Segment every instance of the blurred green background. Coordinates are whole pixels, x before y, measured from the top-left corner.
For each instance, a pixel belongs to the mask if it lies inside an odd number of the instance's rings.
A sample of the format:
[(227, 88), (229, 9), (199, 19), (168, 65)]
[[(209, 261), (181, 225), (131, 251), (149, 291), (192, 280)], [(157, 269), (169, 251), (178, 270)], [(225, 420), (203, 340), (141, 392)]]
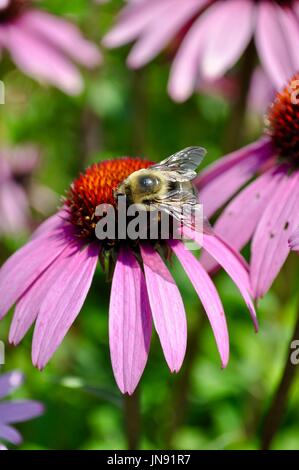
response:
[[(200, 144), (209, 150), (204, 166), (225, 153), (232, 106), (223, 98), (198, 94), (183, 105), (173, 104), (166, 92), (169, 64), (167, 54), (161, 56), (141, 71), (135, 72), (126, 69), (125, 60), (128, 48), (104, 52), (104, 64), (96, 71), (85, 74), (86, 90), (80, 98), (71, 98), (52, 88), (42, 87), (13, 68), (8, 61), (2, 62), (2, 79), (6, 84), (6, 105), (0, 107), (0, 130), (1, 146), (35, 142), (42, 148), (42, 160), (33, 178), (61, 195), (80, 170), (92, 162), (124, 155), (141, 155), (157, 161), (186, 146)], [(149, 361), (139, 387), (141, 431), (139, 449), (259, 449), (263, 418), (280, 376), (289, 346), (291, 333), (295, 319), (298, 271), (295, 257), (291, 257), (271, 291), (259, 305), (260, 332), (255, 334), (245, 305), (230, 279), (221, 272), (214, 278), (225, 307), (230, 333), (231, 356), (227, 370), (222, 370), (210, 326), (191, 285), (178, 265), (173, 265), (173, 272), (183, 296), (188, 318), (189, 342), (186, 360), (179, 375), (170, 375), (155, 334), (153, 338)], [(80, 316), (44, 372), (38, 372), (31, 364), (31, 334), (27, 335), (19, 347), (13, 348), (7, 344), (5, 370), (20, 369), (26, 374), (26, 383), (15, 396), (38, 399), (46, 405), (46, 413), (41, 418), (18, 426), (24, 436), (23, 449), (127, 449), (128, 441), (123, 398), (116, 386), (111, 369), (108, 342), (108, 319), (109, 287), (99, 267), (90, 292)], [(95, 5), (85, 0), (59, 1), (49, 0), (42, 3), (49, 11), (66, 17), (78, 24), (88, 37), (98, 43), (111, 25), (122, 2), (114, 1), (104, 5)], [(274, 441), (273, 448), (287, 449), (299, 447), (299, 380), (293, 386), (281, 428)], [(17, 237), (1, 237), (1, 262), (29, 237), (25, 233)], [(247, 120), (246, 141), (251, 141), (261, 133), (262, 121), (250, 114)], [(0, 323), (0, 339), (6, 341), (11, 317), (11, 313)], [(42, 217), (34, 212), (36, 223)]]

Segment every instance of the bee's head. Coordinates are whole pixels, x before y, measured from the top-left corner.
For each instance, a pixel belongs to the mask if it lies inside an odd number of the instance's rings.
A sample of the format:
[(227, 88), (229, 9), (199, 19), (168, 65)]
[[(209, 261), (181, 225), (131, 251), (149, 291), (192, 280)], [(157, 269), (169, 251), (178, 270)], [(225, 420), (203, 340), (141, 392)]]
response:
[(150, 201), (154, 196), (161, 188), (162, 182), (157, 172), (151, 171), (147, 169), (143, 169), (137, 171), (133, 173), (120, 184), (115, 192), (115, 197), (121, 196), (126, 196), (129, 202), (134, 203), (144, 203)]

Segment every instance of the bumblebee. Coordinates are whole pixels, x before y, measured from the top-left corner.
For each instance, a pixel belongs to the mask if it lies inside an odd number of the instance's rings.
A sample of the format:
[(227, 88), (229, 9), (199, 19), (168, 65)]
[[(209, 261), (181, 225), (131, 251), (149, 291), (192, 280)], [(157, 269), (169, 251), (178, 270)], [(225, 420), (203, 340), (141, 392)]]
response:
[(163, 211), (169, 214), (178, 220), (184, 222), (184, 218), (188, 212), (188, 207), (191, 214), (198, 203), (198, 197), (196, 189), (192, 182), (197, 175), (196, 170), (206, 154), (206, 150), (201, 147), (189, 147), (169, 157), (157, 164), (151, 166), (146, 169), (142, 169), (134, 172), (119, 185), (114, 193), (116, 199), (120, 196), (126, 196), (127, 204), (142, 204), (146, 210), (154, 210)]

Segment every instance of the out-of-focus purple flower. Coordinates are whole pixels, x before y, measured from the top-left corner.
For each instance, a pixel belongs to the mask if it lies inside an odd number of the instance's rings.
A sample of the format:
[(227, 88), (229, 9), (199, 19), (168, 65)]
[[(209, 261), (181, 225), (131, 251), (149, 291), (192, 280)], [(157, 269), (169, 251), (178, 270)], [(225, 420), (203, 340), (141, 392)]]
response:
[[(204, 171), (195, 182), (199, 189), (204, 206), (206, 216), (211, 217), (218, 209), (227, 204), (215, 225), (216, 232), (225, 238), (235, 249), (240, 250), (251, 240), (251, 284), (256, 298), (261, 297), (267, 292), (283, 265), (290, 251), (289, 240), (292, 249), (298, 249), (298, 231), (294, 232), (299, 225), (299, 210), (298, 205), (299, 189), (299, 77), (297, 74), (276, 97), (267, 115), (267, 125), (264, 136), (256, 142), (221, 159)], [(202, 261), (209, 270), (214, 269), (216, 264), (204, 255)], [(255, 175), (259, 175), (254, 181), (250, 182)], [(245, 184), (244, 189), (233, 197)]]
[(248, 95), (248, 109), (260, 115), (260, 116), (264, 116), (275, 97), (275, 88), (271, 85), (271, 81), (261, 66), (260, 66), (255, 69), (251, 79), (250, 87)]
[[(22, 373), (16, 370), (11, 372), (0, 375), (0, 441), (6, 441), (15, 445), (19, 445), (22, 441), (22, 437), (20, 434), (12, 425), (13, 424), (29, 420), (39, 416), (43, 413), (44, 409), (42, 404), (38, 402), (30, 400), (6, 401), (1, 400), (11, 393), (23, 383), (24, 378)], [(6, 449), (2, 442), (0, 443), (0, 450)]]
[(0, 234), (16, 234), (28, 229), (30, 217), (28, 194), (25, 187), (26, 180), (37, 166), (39, 153), (35, 147), (29, 145), (17, 148), (0, 148)]
[[(31, 326), (35, 323), (32, 350), (33, 363), (40, 369), (44, 368), (60, 344), (81, 310), (90, 287), (99, 258), (103, 267), (115, 266), (112, 284), (109, 314), (109, 339), (112, 364), (116, 382), (123, 393), (133, 393), (145, 368), (149, 352), (153, 323), (158, 334), (167, 364), (172, 372), (177, 372), (181, 367), (185, 353), (187, 337), (187, 329), (184, 305), (178, 288), (163, 259), (163, 252), (167, 258), (173, 252), (181, 263), (202, 302), (212, 327), (223, 367), (228, 363), (229, 345), (227, 326), (222, 304), (213, 282), (194, 255), (178, 240), (135, 241), (119, 238), (99, 241), (95, 235), (95, 227), (99, 218), (95, 215), (96, 207), (102, 204), (110, 204), (117, 208), (117, 202), (112, 191), (134, 171), (148, 167), (152, 162), (126, 157), (93, 165), (72, 184), (63, 207), (60, 212), (46, 221), (33, 235), (31, 241), (13, 255), (3, 266), (0, 271), (0, 318), (4, 317), (12, 305), (16, 305), (9, 336), (10, 342), (16, 345), (21, 341)], [(238, 287), (248, 307), (257, 329), (256, 316), (250, 293), (248, 267), (243, 259), (215, 234), (203, 233), (203, 246), (225, 270)], [(185, 236), (201, 243), (201, 235), (185, 227)]]
[(184, 102), (197, 87), (198, 78), (209, 80), (219, 78), (237, 62), (253, 37), (262, 64), (275, 86), (279, 88), (299, 69), (298, 47), (299, 43), (299, 0), (282, 1), (270, 0), (142, 0), (137, 2), (130, 2), (122, 11), (116, 24), (108, 33), (104, 39), (104, 45), (108, 47), (117, 47), (135, 40), (136, 42), (128, 58), (128, 65), (133, 68), (141, 67), (152, 59), (172, 41), (179, 39), (178, 51), (172, 66), (169, 84), (169, 92), (173, 99)]
[(232, 76), (224, 76), (218, 79), (214, 80), (208, 80), (204, 81), (204, 80), (199, 81), (198, 87), (197, 91), (201, 94), (222, 98), (229, 101), (233, 101), (239, 92), (239, 84), (236, 76), (230, 75)]
[(80, 93), (84, 85), (80, 74), (74, 62), (89, 68), (93, 67), (100, 63), (101, 57), (97, 47), (83, 37), (78, 29), (71, 23), (33, 7), (31, 2), (27, 0), (4, 0), (0, 5), (0, 50), (7, 49), (16, 65), (26, 74), (38, 80), (44, 81), (57, 87), (71, 95)]
[(38, 166), (40, 150), (35, 146), (28, 144), (18, 147), (4, 147), (0, 149), (0, 234), (11, 235), (17, 235), (21, 232), (31, 230), (35, 224), (31, 216), (31, 208), (44, 216), (52, 214), (57, 207), (59, 200), (56, 194), (47, 187), (37, 183), (33, 177), (34, 173)]

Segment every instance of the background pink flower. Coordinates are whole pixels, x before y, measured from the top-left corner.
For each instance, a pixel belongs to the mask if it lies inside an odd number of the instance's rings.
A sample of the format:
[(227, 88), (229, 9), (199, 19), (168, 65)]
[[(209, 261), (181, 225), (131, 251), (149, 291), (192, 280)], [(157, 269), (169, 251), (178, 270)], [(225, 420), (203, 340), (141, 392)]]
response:
[(4, 49), (8, 50), (13, 61), (24, 73), (40, 81), (44, 81), (57, 87), (71, 95), (80, 93), (83, 87), (83, 83), (80, 73), (74, 63), (90, 68), (100, 63), (101, 57), (98, 48), (92, 43), (85, 39), (77, 28), (69, 22), (32, 7), (31, 2), (24, 0), (9, 0), (0, 3), (0, 51)]
[(291, 75), (295, 73), (299, 67), (298, 47), (299, 43), (299, 4), (298, 0), (284, 2), (272, 0), (142, 0), (137, 2), (131, 2), (121, 11), (118, 22), (108, 33), (104, 39), (104, 45), (108, 47), (117, 47), (135, 40), (136, 42), (128, 57), (128, 65), (133, 68), (141, 67), (152, 59), (172, 41), (179, 38), (178, 50), (171, 69), (169, 85), (169, 92), (174, 100), (183, 101), (189, 97), (197, 86), (198, 79), (211, 80), (219, 78), (237, 62), (253, 37), (261, 63), (276, 87), (281, 87)]
[(39, 154), (38, 149), (30, 145), (17, 148), (4, 148), (0, 149), (0, 234), (17, 234), (29, 228), (30, 216), (27, 180), (36, 168), (39, 160)]
[[(17, 400), (12, 401), (0, 401), (0, 439), (16, 445), (20, 444), (22, 441), (22, 437), (20, 434), (12, 425), (13, 424), (29, 420), (39, 416), (43, 413), (44, 409), (42, 404), (38, 402), (30, 400)], [(16, 371), (11, 372), (0, 375), (0, 400), (1, 400), (10, 394), (19, 387), (23, 382), (24, 378), (22, 373), (16, 370)], [(5, 449), (4, 445), (0, 443), (0, 448), (1, 450)]]
[[(255, 143), (224, 157), (208, 168), (198, 177), (196, 183), (200, 191), (206, 216), (210, 217), (223, 206), (227, 205), (215, 223), (215, 231), (224, 237), (235, 249), (240, 250), (251, 240), (251, 281), (254, 294), (256, 298), (262, 297), (267, 292), (283, 265), (290, 251), (289, 241), (291, 237), (291, 249), (296, 249), (296, 233), (293, 235), (299, 224), (299, 212), (298, 208), (299, 188), (299, 109), (297, 101), (299, 83), (297, 74), (277, 96), (267, 114), (267, 128), (263, 137)], [(211, 270), (215, 268), (215, 263), (204, 256), (203, 263)], [(255, 175), (259, 176), (252, 183), (251, 180)], [(245, 184), (247, 186), (233, 197)]]

